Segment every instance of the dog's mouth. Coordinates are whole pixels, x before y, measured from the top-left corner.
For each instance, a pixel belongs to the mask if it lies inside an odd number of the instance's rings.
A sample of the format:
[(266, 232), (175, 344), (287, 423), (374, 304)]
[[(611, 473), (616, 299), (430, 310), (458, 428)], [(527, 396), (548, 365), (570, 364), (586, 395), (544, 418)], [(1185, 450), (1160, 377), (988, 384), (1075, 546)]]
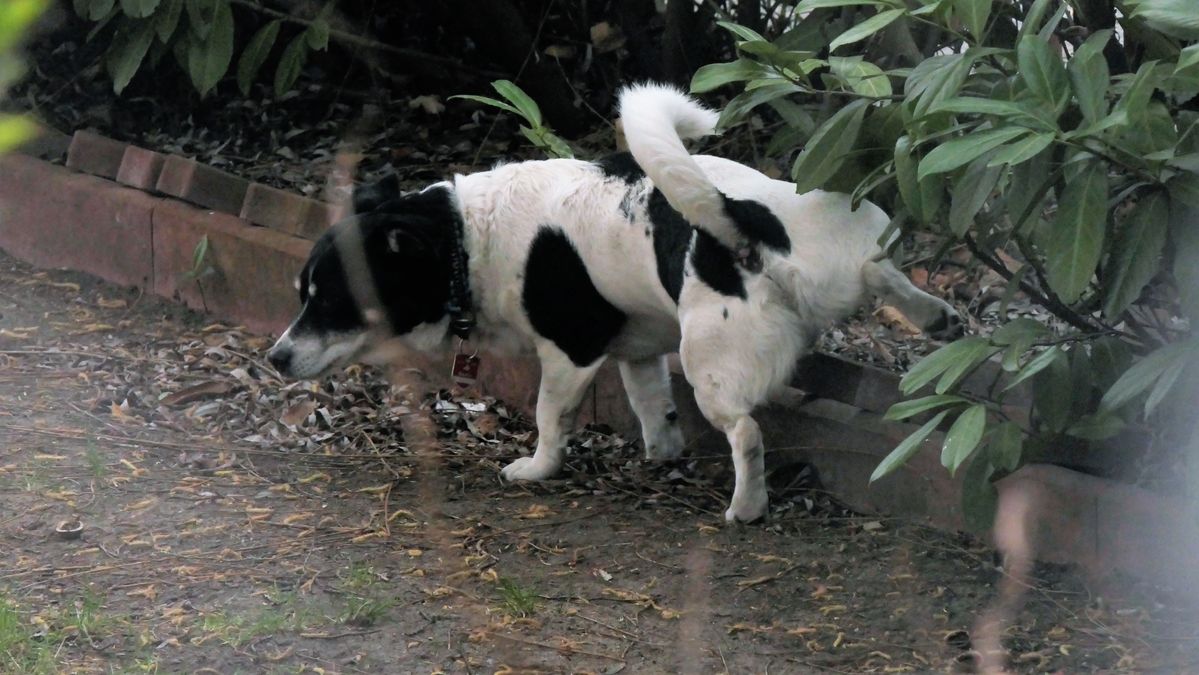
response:
[(267, 357), (272, 366), (283, 376), (296, 379), (316, 379), (330, 372), (350, 364), (364, 351), (365, 335), (339, 336), (334, 339), (315, 337), (293, 337), (290, 330), (282, 335), (268, 353)]

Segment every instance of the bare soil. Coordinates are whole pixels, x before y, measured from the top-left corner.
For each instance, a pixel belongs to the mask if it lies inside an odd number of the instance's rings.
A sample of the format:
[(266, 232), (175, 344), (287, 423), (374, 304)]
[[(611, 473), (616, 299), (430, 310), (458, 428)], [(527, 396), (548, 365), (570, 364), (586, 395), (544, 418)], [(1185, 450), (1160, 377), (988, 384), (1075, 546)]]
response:
[[(776, 511), (768, 524), (727, 528), (719, 516), (731, 481), (726, 457), (696, 457), (666, 466), (640, 462), (636, 444), (593, 429), (578, 436), (566, 478), (535, 486), (499, 484), (496, 469), (533, 444), (532, 425), (497, 402), (442, 395), (430, 397), (361, 369), (320, 383), (282, 383), (259, 360), (268, 341), (152, 298), (71, 273), (37, 271), (0, 256), (0, 672), (729, 672), (914, 672), (970, 670), (970, 632), (1002, 572), (985, 544), (896, 520), (849, 513), (798, 474), (774, 478)], [(1038, 580), (1004, 635), (1014, 669), (1027, 672), (1125, 670), (1180, 672), (1199, 668), (1195, 615), (1170, 604), (1169, 596), (1129, 583), (1119, 596), (1097, 596), (1070, 569), (1038, 568)], [(78, 521), (80, 538), (62, 539), (55, 528)]]

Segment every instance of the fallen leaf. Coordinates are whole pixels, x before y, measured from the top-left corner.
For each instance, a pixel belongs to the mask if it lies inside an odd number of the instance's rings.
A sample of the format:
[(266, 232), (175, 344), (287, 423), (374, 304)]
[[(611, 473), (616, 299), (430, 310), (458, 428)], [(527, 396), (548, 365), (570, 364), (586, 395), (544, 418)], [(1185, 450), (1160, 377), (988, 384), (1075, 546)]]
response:
[(183, 405), (199, 399), (211, 396), (222, 396), (233, 389), (231, 382), (209, 381), (191, 386), (166, 396), (160, 400), (160, 404), (170, 406)]
[(424, 95), (415, 97), (409, 101), (408, 106), (412, 109), (421, 108), (426, 114), (436, 115), (441, 114), (447, 107), (441, 102), (439, 97), (434, 95)]
[(280, 422), (285, 425), (291, 427), (296, 427), (306, 419), (309, 415), (315, 411), (318, 406), (316, 402), (310, 399), (306, 399), (287, 408), (280, 417)]
[(889, 305), (883, 305), (874, 312), (874, 316), (885, 326), (905, 335), (917, 335), (922, 333), (923, 331), (909, 320), (899, 309)]

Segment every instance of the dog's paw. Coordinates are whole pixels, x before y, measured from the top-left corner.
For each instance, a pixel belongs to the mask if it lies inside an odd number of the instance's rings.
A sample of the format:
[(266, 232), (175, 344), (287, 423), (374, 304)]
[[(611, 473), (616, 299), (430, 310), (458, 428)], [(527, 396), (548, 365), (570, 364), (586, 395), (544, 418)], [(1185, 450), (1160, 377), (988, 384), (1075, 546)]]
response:
[(664, 461), (676, 459), (681, 456), (685, 443), (681, 430), (673, 426), (665, 429), (654, 437), (645, 439), (645, 459), (652, 461)]
[(522, 457), (515, 460), (501, 470), (501, 477), (506, 481), (540, 481), (550, 478), (557, 473), (559, 467), (537, 462), (535, 457)]
[(749, 523), (761, 519), (766, 515), (768, 508), (768, 495), (764, 490), (751, 492), (747, 494), (735, 493), (729, 507), (725, 513), (726, 522), (732, 523), (736, 522)]

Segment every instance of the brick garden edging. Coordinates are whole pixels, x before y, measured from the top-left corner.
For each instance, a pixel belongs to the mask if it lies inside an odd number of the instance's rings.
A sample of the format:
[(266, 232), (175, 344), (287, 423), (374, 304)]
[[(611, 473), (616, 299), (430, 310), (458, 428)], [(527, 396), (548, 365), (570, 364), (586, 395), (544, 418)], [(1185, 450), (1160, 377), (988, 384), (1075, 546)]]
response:
[[(25, 145), (23, 153), (0, 156), (0, 249), (37, 266), (80, 270), (118, 284), (138, 286), (264, 334), (279, 334), (299, 308), (292, 282), (306, 258), (312, 242), (338, 215), (338, 207), (246, 180), (182, 157), (166, 156), (81, 130), (70, 140), (54, 131)], [(898, 398), (896, 374), (818, 354), (802, 362), (796, 379), (814, 399), (802, 403), (802, 397), (765, 407), (758, 415), (772, 462), (803, 460), (816, 465), (823, 485), (856, 510), (908, 516), (944, 529), (961, 529), (960, 484), (941, 467), (935, 450), (944, 438), (937, 433), (925, 441), (927, 447), (902, 469), (872, 485), (867, 480), (878, 462), (915, 427), (881, 420), (881, 413)], [(999, 482), (1001, 502), (1016, 494), (1033, 495), (1044, 511), (1028, 514), (1020, 524), (1038, 544), (1038, 555), (1049, 560), (1118, 568), (1151, 581), (1199, 591), (1199, 525), (1180, 501), (1127, 485), (1052, 466), (1034, 464)], [(529, 412), (537, 390), (537, 364), (531, 359), (486, 359), (480, 389)], [(602, 421), (628, 434), (638, 429), (614, 366), (607, 364), (580, 410), (580, 421)], [(701, 417), (676, 361), (672, 367), (681, 420), (692, 446), (727, 452), (724, 440)], [(408, 365), (443, 383), (449, 360), (414, 354)], [(205, 235), (210, 243), (207, 261), (214, 271), (197, 282), (187, 277), (197, 245)], [(980, 387), (991, 385), (998, 373), (992, 370), (974, 375)], [(44, 160), (59, 161), (66, 155), (66, 168)]]

